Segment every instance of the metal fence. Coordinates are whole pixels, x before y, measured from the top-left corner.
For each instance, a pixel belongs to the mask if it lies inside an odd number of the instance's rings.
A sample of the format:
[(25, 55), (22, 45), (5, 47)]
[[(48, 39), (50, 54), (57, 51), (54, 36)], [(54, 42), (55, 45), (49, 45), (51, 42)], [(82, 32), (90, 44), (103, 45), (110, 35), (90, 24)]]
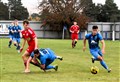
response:
[[(79, 39), (83, 39), (86, 33), (90, 33), (92, 31), (92, 27), (93, 25), (97, 25), (99, 28), (99, 30), (105, 40), (114, 40), (112, 41), (116, 40), (120, 40), (120, 22), (92, 22), (88, 23), (88, 29), (85, 31), (81, 31), (79, 34)], [(63, 29), (64, 30), (59, 32), (57, 31), (53, 31), (49, 29), (51, 28), (47, 27), (40, 28), (41, 24), (41, 22), (38, 22), (30, 21), (30, 26), (36, 33), (38, 38), (48, 38), (61, 39), (67, 36), (68, 39), (68, 37), (71, 38), (67, 35), (69, 35), (69, 29), (67, 29), (67, 31)], [(8, 29), (7, 29), (9, 25), (10, 25), (12, 21), (0, 21), (0, 37), (8, 37)], [(19, 25), (23, 28), (22, 23), (22, 21), (19, 21)]]

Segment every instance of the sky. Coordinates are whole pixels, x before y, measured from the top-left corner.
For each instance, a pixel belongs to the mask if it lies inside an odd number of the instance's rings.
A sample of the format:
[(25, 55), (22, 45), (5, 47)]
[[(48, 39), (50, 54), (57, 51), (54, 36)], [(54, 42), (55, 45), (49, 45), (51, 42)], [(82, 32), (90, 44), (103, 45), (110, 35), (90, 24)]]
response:
[[(24, 6), (29, 10), (27, 11), (31, 14), (34, 13), (38, 13), (39, 11), (37, 7), (39, 2), (40, 1), (42, 0), (21, 0), (23, 4), (23, 6)], [(93, 2), (97, 4), (98, 3), (106, 4), (105, 3), (106, 0), (93, 0)], [(120, 10), (120, 0), (114, 0), (114, 1), (117, 5)], [(1, 0), (2, 2), (7, 3), (9, 1), (7, 0)]]

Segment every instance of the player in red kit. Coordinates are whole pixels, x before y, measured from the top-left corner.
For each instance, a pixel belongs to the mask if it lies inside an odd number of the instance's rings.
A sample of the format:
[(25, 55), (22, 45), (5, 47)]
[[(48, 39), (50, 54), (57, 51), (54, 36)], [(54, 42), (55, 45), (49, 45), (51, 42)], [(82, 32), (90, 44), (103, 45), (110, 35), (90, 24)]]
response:
[(70, 29), (72, 42), (72, 47), (73, 49), (76, 45), (78, 38), (79, 31), (80, 29), (78, 25), (77, 26), (77, 22), (72, 22), (75, 24), (71, 26)]
[[(26, 69), (26, 65), (28, 58), (32, 52), (36, 49), (38, 49), (37, 42), (37, 38), (35, 33), (29, 26), (29, 22), (25, 20), (26, 21), (23, 21), (24, 30), (20, 33), (22, 33), (22, 38), (24, 39), (23, 44), (20, 50), (21, 53), (24, 47), (26, 42), (28, 43), (28, 47), (24, 53), (23, 52), (22, 58)], [(35, 60), (32, 62), (31, 63), (37, 66), (38, 65), (34, 62), (36, 61), (37, 63), (37, 60)]]

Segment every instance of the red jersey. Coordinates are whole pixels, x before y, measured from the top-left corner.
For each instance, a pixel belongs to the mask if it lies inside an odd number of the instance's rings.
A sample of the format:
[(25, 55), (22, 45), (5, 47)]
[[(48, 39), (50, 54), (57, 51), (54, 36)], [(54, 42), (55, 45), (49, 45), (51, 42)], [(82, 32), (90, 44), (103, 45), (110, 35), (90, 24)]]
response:
[(72, 34), (79, 34), (77, 33), (80, 29), (78, 25), (73, 25), (70, 27), (70, 31), (71, 31), (75, 32)]
[(35, 31), (34, 33), (33, 29), (29, 28), (27, 29), (22, 31), (21, 34), (22, 32), (22, 37), (26, 40), (27, 40), (29, 47), (31, 45), (35, 45), (35, 40), (34, 39), (36, 36)]

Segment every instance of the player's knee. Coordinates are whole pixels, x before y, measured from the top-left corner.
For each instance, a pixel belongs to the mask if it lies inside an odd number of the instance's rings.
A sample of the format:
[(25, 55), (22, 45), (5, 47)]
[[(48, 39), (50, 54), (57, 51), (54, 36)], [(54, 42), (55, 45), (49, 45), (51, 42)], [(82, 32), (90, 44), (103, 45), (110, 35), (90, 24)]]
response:
[(24, 53), (22, 56), (22, 59), (25, 59), (26, 57), (26, 55)]
[(98, 56), (98, 60), (101, 61), (104, 59), (100, 56)]
[(22, 55), (22, 59), (24, 59), (24, 55)]
[(78, 41), (76, 38), (75, 41)]
[(16, 42), (15, 44), (14, 42), (14, 46), (17, 46)]

